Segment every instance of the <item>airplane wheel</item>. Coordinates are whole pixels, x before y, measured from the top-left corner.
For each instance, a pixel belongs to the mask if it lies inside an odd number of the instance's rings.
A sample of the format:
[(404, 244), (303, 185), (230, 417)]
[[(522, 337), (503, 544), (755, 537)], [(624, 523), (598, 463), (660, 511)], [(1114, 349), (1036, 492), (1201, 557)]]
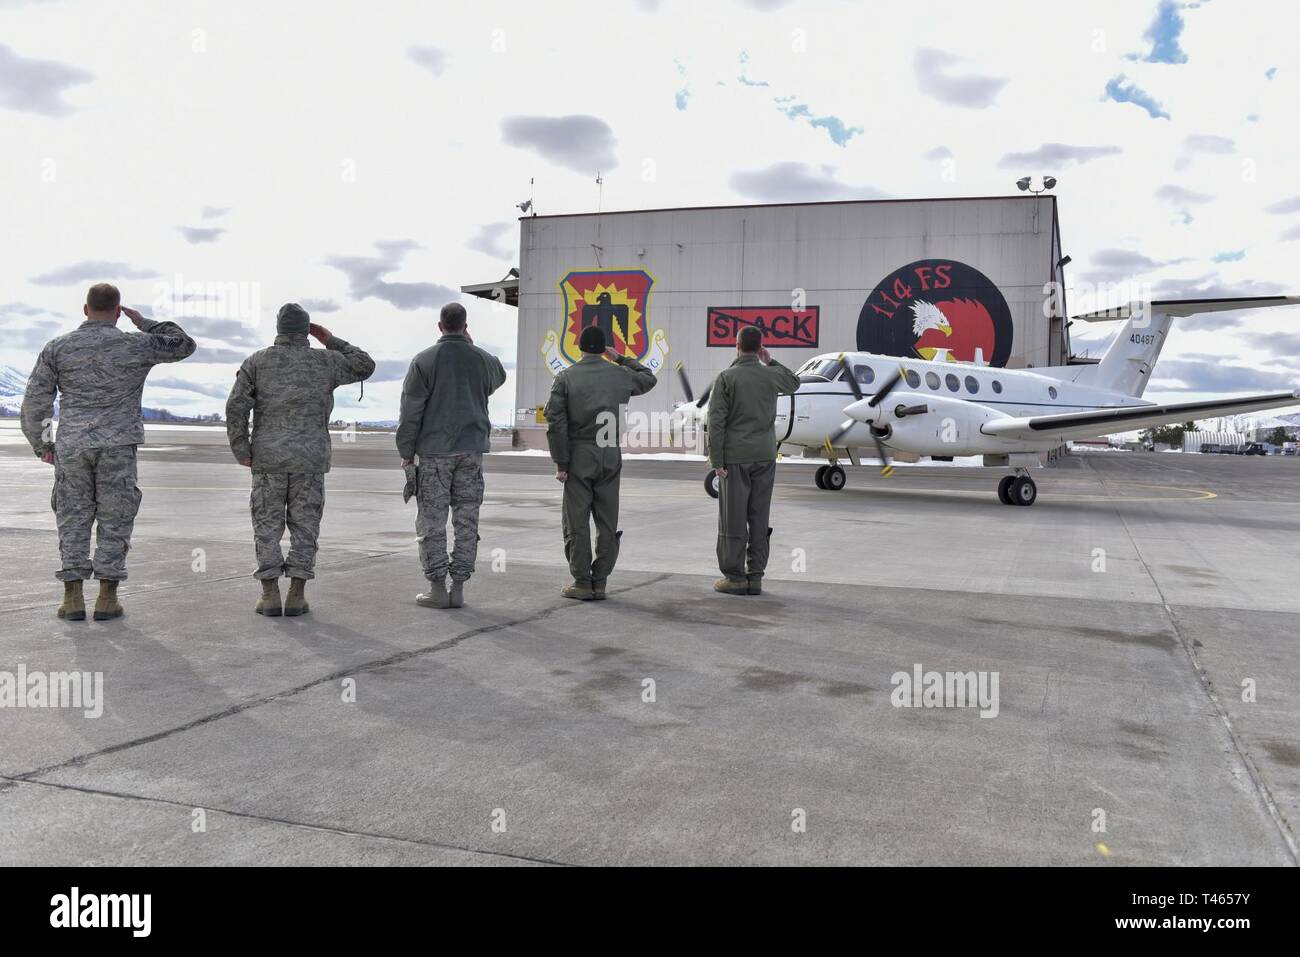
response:
[(840, 490), (846, 485), (846, 474), (842, 467), (836, 465), (828, 466), (823, 479), (824, 485), (827, 490), (836, 491)]
[(1034, 504), (1038, 495), (1036, 484), (1031, 478), (1021, 476), (1015, 479), (1010, 490), (1011, 497), (1014, 503), (1021, 506), (1030, 506)]
[(827, 465), (823, 465), (818, 467), (815, 473), (814, 480), (818, 489), (826, 489), (825, 481), (824, 481), (826, 472), (830, 466)]
[(706, 492), (710, 497), (715, 499), (719, 498), (719, 479), (715, 471), (710, 471), (704, 479), (704, 487)]
[(997, 489), (998, 499), (1005, 505), (1011, 505), (1015, 504), (1010, 495), (1010, 488), (1015, 479), (1015, 476), (1005, 476), (999, 482)]

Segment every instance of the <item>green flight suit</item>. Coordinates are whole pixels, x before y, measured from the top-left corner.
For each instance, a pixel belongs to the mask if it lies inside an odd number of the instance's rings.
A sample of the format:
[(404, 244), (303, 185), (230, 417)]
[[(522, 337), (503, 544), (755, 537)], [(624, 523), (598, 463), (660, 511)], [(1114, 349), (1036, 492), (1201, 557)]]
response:
[(774, 425), (777, 396), (794, 393), (800, 385), (797, 375), (776, 361), (764, 365), (756, 355), (741, 355), (714, 380), (709, 397), (708, 432), (711, 466), (728, 468), (728, 476), (719, 480), (719, 523), (717, 554), (721, 573), (732, 581), (761, 581), (768, 561), (770, 504), (774, 485), (777, 444)]
[[(632, 397), (649, 392), (658, 383), (654, 373), (629, 356), (612, 362), (597, 354), (585, 354), (581, 360), (557, 375), (544, 411), (549, 449), (557, 470), (569, 473), (564, 486), (562, 524), (566, 555), (574, 581), (580, 584), (602, 584), (615, 567), (621, 533), (617, 530), (621, 465), (619, 435), (620, 407)], [(594, 519), (597, 535), (594, 562), (591, 545), (590, 524)]]

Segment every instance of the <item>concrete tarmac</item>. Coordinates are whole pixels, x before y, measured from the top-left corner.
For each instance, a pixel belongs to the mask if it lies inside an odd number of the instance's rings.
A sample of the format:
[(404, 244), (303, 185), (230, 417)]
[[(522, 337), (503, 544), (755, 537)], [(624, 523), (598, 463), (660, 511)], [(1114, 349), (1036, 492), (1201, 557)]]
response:
[[(701, 462), (628, 461), (623, 484), (623, 549), (606, 603), (564, 600), (558, 486), (544, 458), (489, 455), (478, 567), (462, 610), (427, 610), (412, 603), (423, 584), (390, 436), (366, 435), (336, 448), (309, 616), (257, 618), (246, 472), (231, 461), (221, 432), (155, 432), (140, 454), (143, 497), (120, 621), (65, 623), (53, 617), (60, 592), (50, 470), (12, 440), (0, 447), (0, 672), (102, 672), (103, 716), (68, 708), (0, 708), (0, 864), (1205, 864), (1294, 865), (1300, 804), (1300, 589), (1296, 589), (1300, 459), (1125, 453), (1080, 454), (1036, 474), (1041, 497), (1031, 509), (998, 504), (995, 470), (908, 466), (886, 480), (872, 468), (851, 469), (844, 492), (817, 491), (809, 465), (782, 464), (773, 512), (772, 560), (762, 597), (715, 595), (715, 504), (703, 494)], [(895, 707), (897, 684), (920, 671), (997, 674), (997, 707)]]

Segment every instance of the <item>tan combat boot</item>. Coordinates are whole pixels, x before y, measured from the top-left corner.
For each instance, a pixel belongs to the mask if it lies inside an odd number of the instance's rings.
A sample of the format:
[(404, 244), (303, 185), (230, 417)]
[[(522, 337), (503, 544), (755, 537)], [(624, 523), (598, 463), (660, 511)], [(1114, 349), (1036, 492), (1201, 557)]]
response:
[(448, 607), (455, 608), (463, 607), (463, 591), (464, 581), (457, 580), (453, 580), (448, 598)]
[(57, 618), (73, 621), (85, 621), (85, 607), (83, 593), (83, 584), (81, 580), (63, 582), (65, 586), (63, 601), (58, 609)]
[(289, 617), (298, 616), (309, 612), (309, 605), (305, 597), (305, 588), (306, 580), (301, 578), (292, 578), (291, 583), (283, 607), (283, 615)]
[(282, 602), (277, 579), (261, 579), (262, 589), (262, 594), (255, 607), (255, 613), (261, 615), (269, 617), (279, 617), (282, 613)]
[(571, 584), (564, 587), (561, 592), (564, 597), (584, 601), (590, 601), (594, 599), (594, 593), (590, 584), (575, 581)]
[(430, 588), (428, 592), (417, 594), (416, 603), (423, 607), (445, 609), (449, 607), (449, 596), (447, 591), (445, 579), (430, 580)]
[(112, 620), (123, 616), (124, 609), (117, 597), (117, 590), (119, 582), (115, 580), (100, 580), (98, 593), (92, 617), (96, 621)]
[(737, 595), (745, 595), (749, 594), (749, 584), (747, 580), (734, 580), (727, 578), (722, 578), (714, 582), (713, 587), (715, 591), (726, 594)]

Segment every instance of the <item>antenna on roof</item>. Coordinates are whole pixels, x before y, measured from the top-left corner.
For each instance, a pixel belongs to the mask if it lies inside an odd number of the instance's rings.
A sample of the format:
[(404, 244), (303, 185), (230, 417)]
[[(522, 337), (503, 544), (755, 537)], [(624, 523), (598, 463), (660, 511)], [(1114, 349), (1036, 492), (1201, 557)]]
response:
[(527, 213), (532, 209), (532, 215), (536, 217), (536, 212), (534, 207), (535, 187), (535, 179), (530, 176), (530, 197), (528, 200), (515, 204), (522, 212)]

